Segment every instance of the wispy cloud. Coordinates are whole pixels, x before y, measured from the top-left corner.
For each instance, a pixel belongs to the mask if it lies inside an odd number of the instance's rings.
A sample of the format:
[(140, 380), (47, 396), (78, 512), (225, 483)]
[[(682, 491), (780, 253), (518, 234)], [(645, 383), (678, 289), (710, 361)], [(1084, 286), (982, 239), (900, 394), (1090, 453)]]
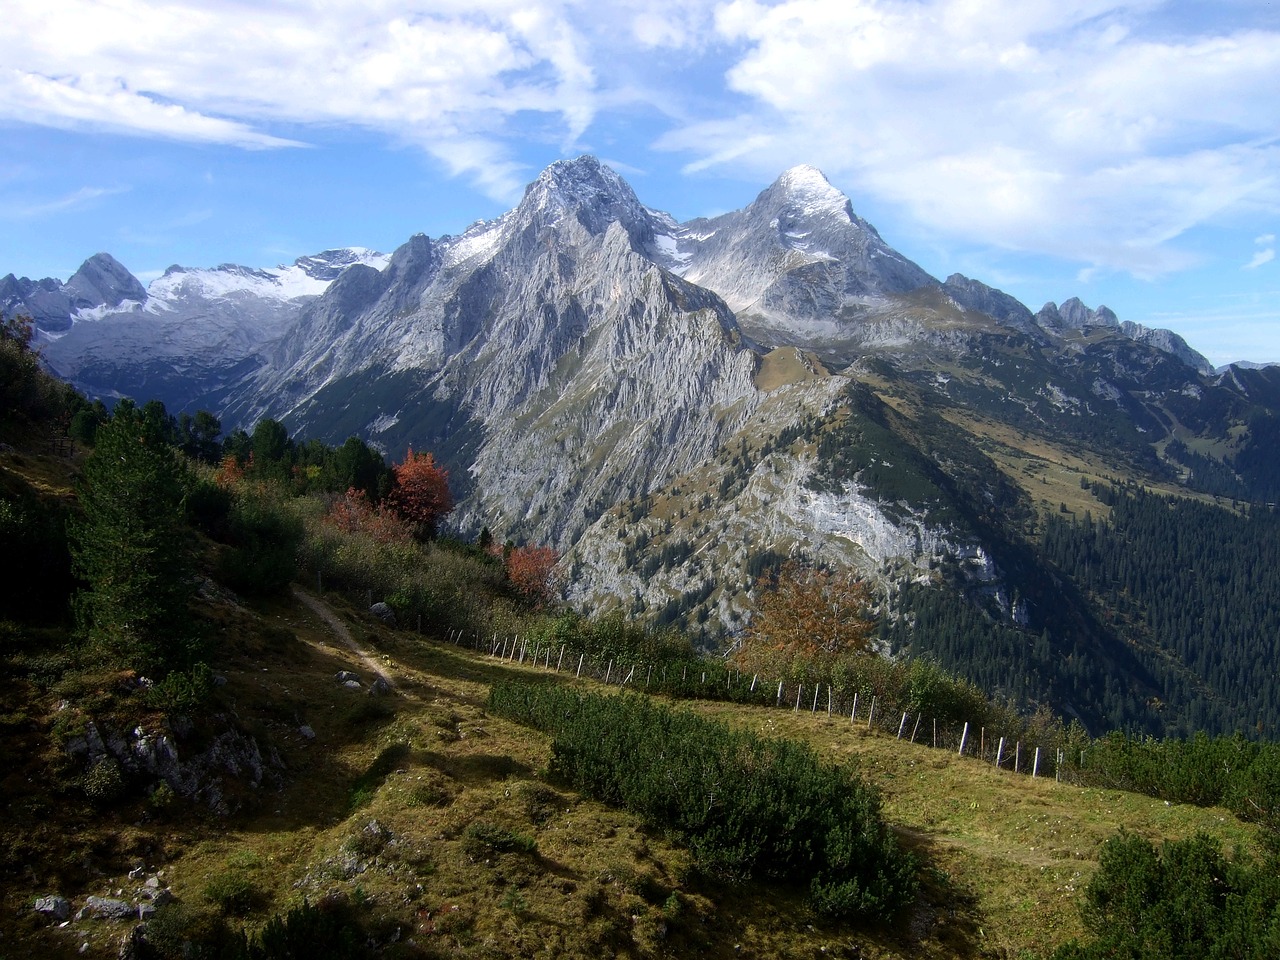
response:
[(128, 192), (130, 188), (126, 186), (104, 187), (90, 187), (86, 186), (60, 197), (44, 201), (7, 204), (0, 204), (0, 214), (9, 219), (38, 219), (46, 216), (70, 212), (83, 208), (103, 198)]
[(1276, 253), (1274, 248), (1267, 248), (1256, 252), (1252, 258), (1242, 269), (1255, 269), (1274, 260)]
[(1280, 210), (1280, 149), (1276, 145), (1274, 102), (1257, 91), (1280, 87), (1280, 33), (1262, 28), (1212, 34), (1169, 22), (1175, 7), (1150, 0), (1046, 0), (977, 4), (960, 0), (790, 0), (779, 3), (734, 0), (718, 7), (717, 26), (724, 40), (743, 49), (726, 77), (730, 87), (753, 105), (738, 125), (697, 127), (668, 141), (700, 155), (691, 168), (739, 159), (738, 148), (755, 129), (766, 125), (777, 134), (751, 157), (765, 171), (806, 158), (857, 190), (911, 211), (921, 225), (999, 247), (1062, 257), (1099, 269), (1153, 277), (1186, 267), (1195, 259), (1176, 244), (1189, 229), (1249, 205)]
[(596, 71), (589, 44), (569, 14), (577, 3), (488, 0), (400, 3), (375, 0), (357, 5), (335, 5), (316, 0), (257, 4), (146, 0), (13, 0), (0, 20), (0, 43), (9, 52), (9, 66), (0, 76), (0, 118), (59, 127), (104, 129), (136, 135), (264, 149), (302, 146), (298, 133), (314, 126), (347, 125), (376, 130), (420, 145), (491, 194), (507, 199), (519, 185), (503, 142), (517, 116), (531, 113), (557, 117), (562, 142), (573, 142), (591, 123), (596, 111)]

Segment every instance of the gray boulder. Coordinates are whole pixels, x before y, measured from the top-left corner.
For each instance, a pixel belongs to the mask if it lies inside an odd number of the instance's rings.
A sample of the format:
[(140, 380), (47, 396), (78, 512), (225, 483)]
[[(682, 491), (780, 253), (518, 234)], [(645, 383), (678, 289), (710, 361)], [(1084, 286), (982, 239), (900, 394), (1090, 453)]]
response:
[(54, 895), (38, 898), (34, 904), (34, 911), (59, 922), (65, 920), (70, 916), (71, 904), (66, 898)]

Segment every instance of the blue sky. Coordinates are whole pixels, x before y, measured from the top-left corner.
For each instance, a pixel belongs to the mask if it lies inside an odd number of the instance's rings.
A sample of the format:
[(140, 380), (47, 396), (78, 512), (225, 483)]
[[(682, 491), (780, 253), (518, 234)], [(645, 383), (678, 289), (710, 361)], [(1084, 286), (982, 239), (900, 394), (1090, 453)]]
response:
[(891, 244), (939, 278), (958, 271), (1008, 291), (1032, 307), (1077, 296), (1127, 319), (1175, 330), (1214, 362), (1280, 359), (1280, 4), (1251, 0), (1109, 2), (1105, 0), (607, 0), (468, 0), (456, 2), (10, 0), (0, 21), (0, 133), (0, 273), (66, 279), (87, 256), (105, 249), (146, 282), (170, 264), (270, 266), (333, 246), (359, 245), (389, 251), (418, 231), (437, 237), (508, 210), (540, 168), (559, 158), (594, 152), (630, 181), (644, 202), (684, 220), (744, 206), (783, 170), (798, 163), (816, 164)]

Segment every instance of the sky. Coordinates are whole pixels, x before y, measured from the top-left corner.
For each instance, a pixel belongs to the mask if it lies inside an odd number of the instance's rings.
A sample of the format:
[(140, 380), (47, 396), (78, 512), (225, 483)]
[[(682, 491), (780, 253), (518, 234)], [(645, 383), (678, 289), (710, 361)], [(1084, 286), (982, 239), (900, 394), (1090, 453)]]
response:
[(1280, 359), (1280, 4), (1258, 0), (728, 0), (474, 0), (419, 3), (396, 0), (7, 0), (0, 22), (0, 274), (67, 279), (93, 253), (108, 251), (146, 283), (172, 264), (273, 266), (332, 247), (363, 246), (389, 252), (416, 233), (453, 234), (515, 206), (526, 183), (557, 159), (593, 153), (628, 180), (644, 203), (685, 220), (741, 208), (791, 165), (816, 165), (889, 244), (941, 279), (956, 271), (1007, 291), (1032, 308), (1077, 296), (1089, 306), (1107, 305), (1123, 319), (1174, 330), (1216, 364)]

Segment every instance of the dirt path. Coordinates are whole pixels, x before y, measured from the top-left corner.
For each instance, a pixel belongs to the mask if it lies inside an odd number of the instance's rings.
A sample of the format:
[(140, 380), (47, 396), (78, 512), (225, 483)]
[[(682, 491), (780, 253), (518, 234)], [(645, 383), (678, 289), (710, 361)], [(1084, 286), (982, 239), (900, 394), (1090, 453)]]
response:
[(355, 655), (374, 678), (380, 677), (398, 694), (405, 696), (396, 681), (388, 672), (385, 664), (381, 663), (367, 648), (358, 643), (344, 622), (323, 601), (294, 585), (293, 594), (326, 624), (332, 633)]

